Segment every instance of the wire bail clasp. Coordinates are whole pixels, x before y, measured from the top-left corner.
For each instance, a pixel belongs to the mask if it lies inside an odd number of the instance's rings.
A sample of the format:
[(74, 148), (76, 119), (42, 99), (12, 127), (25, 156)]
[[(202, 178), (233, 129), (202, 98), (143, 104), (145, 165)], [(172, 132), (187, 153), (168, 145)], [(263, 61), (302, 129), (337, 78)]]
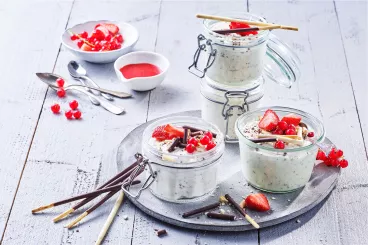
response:
[[(145, 157), (141, 154), (136, 152), (135, 157), (140, 162), (139, 164), (131, 174), (127, 180), (125, 184), (122, 185), (122, 190), (127, 194), (132, 197), (136, 199), (138, 199), (142, 192), (143, 191), (151, 186), (157, 175), (157, 172), (153, 170), (148, 158)], [(132, 184), (132, 183), (137, 176), (145, 170), (146, 166), (147, 166), (149, 171), (149, 175), (146, 180), (142, 186), (138, 191), (136, 195), (132, 194), (129, 190)]]
[[(197, 38), (198, 43), (198, 47), (193, 57), (193, 63), (188, 67), (188, 71), (200, 78), (202, 78), (205, 76), (207, 69), (211, 67), (215, 60), (216, 56), (217, 50), (213, 48), (212, 41), (213, 40), (207, 39), (206, 39), (204, 35), (200, 34)], [(198, 67), (199, 56), (200, 57), (202, 51), (206, 51), (206, 50), (207, 45), (209, 48), (209, 54), (205, 68), (201, 71)]]

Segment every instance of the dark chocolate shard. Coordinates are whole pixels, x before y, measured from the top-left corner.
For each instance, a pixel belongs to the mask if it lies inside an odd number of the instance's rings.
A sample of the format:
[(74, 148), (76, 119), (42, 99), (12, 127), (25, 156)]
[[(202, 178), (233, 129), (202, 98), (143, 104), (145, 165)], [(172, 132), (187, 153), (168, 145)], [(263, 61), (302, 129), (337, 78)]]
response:
[(189, 138), (191, 134), (191, 130), (187, 128), (184, 128), (184, 132), (183, 143), (187, 144)]
[(208, 214), (207, 212), (207, 217), (210, 218), (223, 220), (234, 221), (236, 218), (236, 216), (227, 214), (223, 214), (219, 213), (209, 212)]
[(168, 152), (172, 152), (176, 149), (174, 148), (180, 144), (180, 138), (175, 138), (172, 143), (168, 149)]
[[(191, 132), (197, 132), (199, 131), (206, 132), (207, 130), (200, 129), (193, 127), (185, 125), (183, 126), (184, 130), (186, 128), (191, 130)], [(217, 136), (217, 134), (212, 132), (211, 131), (213, 138), (216, 138)]]

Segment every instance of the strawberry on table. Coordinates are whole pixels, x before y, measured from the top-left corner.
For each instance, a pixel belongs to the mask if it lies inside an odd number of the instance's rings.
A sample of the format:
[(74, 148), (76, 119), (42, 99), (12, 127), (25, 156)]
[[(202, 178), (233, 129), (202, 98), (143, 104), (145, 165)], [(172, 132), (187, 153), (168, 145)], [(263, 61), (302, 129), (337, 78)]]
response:
[(100, 25), (103, 26), (113, 35), (113, 36), (117, 34), (119, 31), (119, 27), (117, 25), (110, 23), (104, 23)]
[(248, 195), (245, 199), (245, 203), (247, 208), (262, 212), (270, 210), (270, 206), (267, 198), (264, 194), (260, 193), (255, 193), (257, 194), (252, 194)]
[(265, 131), (270, 131), (275, 130), (277, 126), (279, 121), (280, 121), (279, 118), (276, 113), (272, 110), (268, 109), (265, 113), (261, 120), (260, 121), (258, 125), (260, 129), (267, 130)]
[(290, 125), (291, 124), (296, 126), (300, 123), (302, 118), (300, 116), (293, 114), (289, 114), (285, 116), (284, 116), (281, 121), (283, 121)]

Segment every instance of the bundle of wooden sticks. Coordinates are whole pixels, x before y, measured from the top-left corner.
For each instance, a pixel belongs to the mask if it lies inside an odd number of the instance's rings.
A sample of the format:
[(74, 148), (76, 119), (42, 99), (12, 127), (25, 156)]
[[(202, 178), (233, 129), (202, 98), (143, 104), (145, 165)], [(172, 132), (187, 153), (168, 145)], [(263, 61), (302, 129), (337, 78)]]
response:
[(78, 223), (84, 218), (95, 210), (99, 207), (114, 195), (121, 190), (121, 187), (129, 184), (133, 185), (141, 183), (137, 180), (132, 181), (131, 175), (132, 176), (136, 177), (142, 173), (145, 169), (139, 164), (143, 161), (143, 157), (138, 157), (136, 162), (131, 165), (119, 173), (102, 185), (95, 190), (91, 192), (83, 194), (69, 198), (52, 203), (47, 205), (41, 206), (32, 210), (33, 214), (47, 209), (68, 203), (78, 200), (84, 199), (53, 219), (54, 222), (57, 222), (66, 217), (74, 212), (78, 209), (90, 202), (104, 193), (108, 193), (104, 197), (91, 207), (89, 208), (83, 213), (74, 220), (65, 226), (69, 229), (73, 227)]

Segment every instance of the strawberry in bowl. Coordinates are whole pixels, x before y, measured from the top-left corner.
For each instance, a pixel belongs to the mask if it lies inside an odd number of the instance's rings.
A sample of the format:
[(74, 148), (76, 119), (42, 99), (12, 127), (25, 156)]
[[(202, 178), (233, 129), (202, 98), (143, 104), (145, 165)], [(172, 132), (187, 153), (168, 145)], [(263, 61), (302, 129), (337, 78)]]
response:
[(138, 32), (134, 27), (127, 23), (101, 20), (99, 21), (91, 21), (76, 25), (66, 30), (62, 37), (62, 44), (72, 53), (80, 59), (95, 63), (109, 63), (114, 61), (119, 57), (131, 51), (138, 40), (139, 37)]

